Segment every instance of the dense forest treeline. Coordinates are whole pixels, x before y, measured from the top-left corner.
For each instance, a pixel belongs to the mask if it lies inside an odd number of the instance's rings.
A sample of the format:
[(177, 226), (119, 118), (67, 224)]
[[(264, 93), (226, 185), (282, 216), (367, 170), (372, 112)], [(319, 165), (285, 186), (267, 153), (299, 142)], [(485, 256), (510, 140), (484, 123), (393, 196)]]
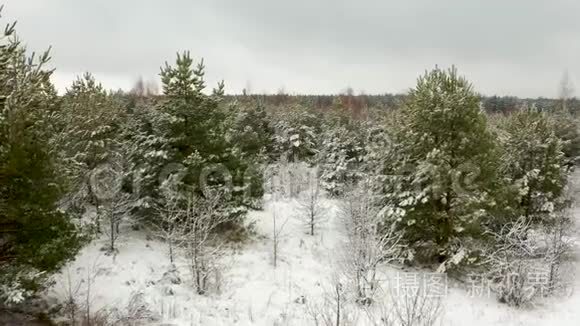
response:
[[(333, 104), (340, 102), (347, 106), (355, 108), (370, 107), (389, 109), (396, 109), (402, 105), (407, 97), (405, 94), (363, 95), (350, 94), (346, 91), (344, 94), (328, 95), (291, 95), (283, 93), (271, 95), (258, 94), (236, 95), (225, 95), (226, 100), (241, 100), (250, 97), (256, 100), (258, 99), (265, 104), (276, 105), (294, 103), (322, 109), (332, 107)], [(481, 95), (481, 99), (483, 107), (487, 112), (494, 113), (509, 113), (519, 109), (522, 105), (534, 105), (544, 110), (551, 111), (557, 110), (561, 105), (562, 99), (546, 98), (520, 98), (513, 96), (489, 96)], [(567, 102), (568, 109), (574, 113), (580, 111), (580, 101), (576, 98), (569, 98)]]
[[(283, 92), (276, 94), (224, 94), (224, 101), (229, 102), (238, 101), (242, 102), (255, 101), (270, 106), (278, 106), (292, 104), (296, 104), (323, 110), (330, 109), (340, 103), (341, 106), (347, 107), (354, 111), (359, 111), (368, 108), (372, 108), (390, 110), (395, 110), (404, 105), (407, 94), (385, 94), (379, 95), (355, 94), (347, 90), (348, 91), (339, 94), (319, 95), (305, 95), (287, 94)], [(545, 111), (553, 112), (558, 110), (562, 105), (562, 99), (558, 98), (521, 98), (513, 96), (492, 96), (480, 95), (482, 106), (488, 113), (510, 113), (517, 110), (523, 106), (532, 105)], [(162, 96), (157, 94), (156, 87), (152, 87), (155, 91), (149, 93), (139, 86), (135, 86), (130, 91), (118, 90), (118, 94), (147, 94), (150, 96)], [(575, 116), (580, 109), (580, 100), (574, 97), (566, 99), (567, 110)], [(137, 80), (136, 85), (141, 85), (141, 81)]]

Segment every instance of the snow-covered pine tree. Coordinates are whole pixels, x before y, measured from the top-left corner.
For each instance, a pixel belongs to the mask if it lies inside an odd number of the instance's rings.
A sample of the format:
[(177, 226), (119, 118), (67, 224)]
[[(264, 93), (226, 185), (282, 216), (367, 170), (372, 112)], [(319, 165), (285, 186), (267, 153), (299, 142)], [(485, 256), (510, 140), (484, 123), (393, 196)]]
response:
[(214, 96), (208, 96), (201, 92), (205, 89), (204, 74), (204, 65), (202, 60), (194, 69), (189, 52), (177, 55), (175, 66), (170, 66), (167, 62), (161, 70), (161, 77), (163, 89), (164, 100), (161, 104), (161, 110), (167, 114), (165, 124), (170, 150), (169, 154), (174, 161), (183, 162), (190, 156), (198, 154), (208, 161), (215, 160), (224, 150), (225, 141), (223, 135), (223, 122), (225, 118), (222, 111), (218, 110), (218, 99)]
[(396, 173), (397, 167), (403, 165), (403, 159), (401, 143), (397, 138), (396, 130), (400, 127), (400, 113), (396, 111), (379, 112), (369, 111), (374, 117), (365, 123), (364, 130), (364, 154), (360, 169), (366, 184), (372, 187), (374, 192), (383, 196), (383, 203), (386, 203), (391, 196), (401, 192), (397, 178), (401, 178)]
[[(164, 96), (160, 106), (158, 136), (165, 140), (166, 163), (178, 166), (183, 174), (182, 185), (193, 186), (200, 196), (204, 192), (203, 187), (221, 187), (229, 184), (233, 186), (225, 197), (230, 199), (222, 202), (228, 206), (227, 212), (233, 220), (244, 216), (249, 199), (254, 196), (262, 196), (261, 192), (245, 192), (242, 186), (243, 182), (248, 182), (246, 172), (250, 164), (239, 148), (230, 145), (236, 141), (227, 139), (227, 110), (220, 106), (224, 85), (221, 81), (210, 96), (203, 93), (205, 86), (203, 61), (193, 68), (193, 61), (188, 52), (178, 55), (174, 66), (167, 64), (160, 70)], [(161, 170), (157, 174), (157, 183), (161, 182)]]
[[(138, 217), (147, 219), (156, 214), (158, 201), (162, 197), (159, 191), (160, 183), (159, 179), (164, 167), (168, 167), (170, 162), (168, 151), (169, 146), (163, 121), (167, 119), (167, 113), (162, 112), (155, 107), (155, 103), (148, 101), (142, 101), (132, 108), (132, 113), (128, 115), (127, 120), (123, 127), (124, 151), (131, 166), (130, 187), (129, 191), (135, 196), (133, 213)], [(166, 172), (177, 172), (172, 169)]]
[(74, 81), (63, 97), (61, 110), (59, 114), (60, 133), (57, 134), (53, 142), (58, 145), (60, 155), (63, 162), (63, 170), (69, 181), (68, 190), (69, 194), (66, 204), (67, 209), (83, 212), (83, 205), (88, 204), (95, 206), (97, 213), (95, 224), (97, 231), (101, 232), (100, 219), (102, 203), (98, 195), (98, 191), (91, 182), (92, 175), (113, 161), (117, 161), (124, 155), (121, 134), (121, 128), (125, 120), (125, 111), (120, 102), (104, 89), (91, 74), (87, 73)]
[(554, 121), (544, 113), (533, 107), (529, 108), (525, 107), (508, 117), (502, 127), (503, 132), (501, 137), (503, 149), (502, 170), (509, 183), (517, 187), (519, 195), (520, 214), (521, 214), (535, 223), (548, 223), (556, 217), (557, 212), (565, 207), (567, 201), (563, 196), (567, 182), (568, 174), (567, 160), (563, 151), (564, 146), (563, 141), (555, 134), (560, 125), (554, 125)]
[(76, 228), (67, 215), (57, 209), (57, 204), (61, 197), (63, 188), (63, 182), (55, 165), (55, 159), (48, 140), (53, 129), (46, 123), (53, 121), (50, 117), (51, 111), (57, 107), (58, 102), (55, 102), (54, 89), (49, 80), (52, 71), (44, 68), (49, 59), (49, 53), (27, 56), (25, 49), (14, 36), (14, 24), (9, 24), (0, 37), (0, 305), (21, 302), (41, 287), (48, 276), (76, 254), (82, 242)]
[(233, 175), (234, 183), (243, 187), (237, 187), (236, 192), (242, 192), (246, 194), (244, 201), (245, 205), (256, 208), (261, 207), (261, 198), (263, 194), (263, 185), (264, 181), (263, 172), (267, 163), (275, 160), (274, 147), (274, 129), (264, 106), (260, 102), (246, 101), (223, 106), (227, 116), (225, 129), (226, 133), (225, 137), (227, 142), (227, 147), (231, 157), (236, 159), (239, 173)]
[(559, 111), (552, 115), (551, 118), (557, 126), (554, 131), (556, 135), (562, 140), (562, 150), (565, 156), (566, 164), (567, 166), (572, 167), (578, 163), (580, 156), (580, 124), (577, 117), (567, 112), (563, 112)]
[(361, 177), (361, 164), (365, 155), (364, 136), (364, 131), (367, 127), (363, 121), (353, 120), (349, 117), (345, 117), (338, 113), (337, 115), (331, 114), (326, 120), (324, 124), (320, 144), (320, 149), (317, 160), (319, 165), (321, 184), (324, 189), (330, 194), (336, 196), (341, 195), (346, 187), (351, 184), (358, 182)]
[(247, 103), (236, 103), (230, 106), (228, 116), (232, 119), (229, 137), (231, 137), (231, 141), (237, 145), (245, 157), (252, 159), (256, 158), (260, 161), (264, 162), (275, 158), (271, 157), (274, 153), (274, 128), (271, 123), (265, 108), (260, 102), (256, 103), (251, 102)]
[(479, 97), (465, 78), (458, 76), (455, 67), (446, 72), (438, 67), (417, 79), (417, 85), (411, 91), (401, 113), (401, 124), (397, 138), (401, 143), (399, 166), (395, 170), (398, 192), (386, 197), (387, 205), (384, 210), (387, 218), (399, 221), (399, 226), (404, 232), (404, 242), (419, 255), (414, 258), (428, 262), (443, 262), (455, 256), (454, 261), (461, 260), (470, 249), (466, 247), (469, 238), (476, 237), (483, 233), (481, 229), (492, 216), (490, 209), (498, 206), (494, 197), (498, 190), (496, 143), (487, 127), (486, 117), (480, 108)]
[[(201, 166), (217, 156), (209, 150), (214, 148), (211, 143), (220, 143), (219, 147), (223, 147), (223, 138), (211, 135), (216, 134), (215, 129), (220, 127), (222, 119), (217, 118), (217, 100), (202, 93), (205, 86), (203, 81), (204, 69), (203, 62), (195, 68), (188, 52), (177, 55), (176, 66), (170, 66), (167, 62), (161, 71), (164, 95), (158, 104), (150, 100), (136, 105), (128, 121), (127, 136), (134, 148), (130, 153), (134, 171), (133, 190), (138, 193), (138, 213), (151, 222), (155, 222), (156, 209), (164, 201), (160, 190), (164, 180), (172, 175), (179, 175), (180, 179), (176, 180), (183, 187), (183, 182), (196, 187)], [(190, 166), (196, 161), (196, 166)]]
[(309, 162), (317, 156), (320, 138), (320, 114), (309, 108), (299, 105), (293, 105), (279, 110), (274, 117), (275, 139), (275, 150), (278, 157), (285, 156), (288, 162), (304, 161)]

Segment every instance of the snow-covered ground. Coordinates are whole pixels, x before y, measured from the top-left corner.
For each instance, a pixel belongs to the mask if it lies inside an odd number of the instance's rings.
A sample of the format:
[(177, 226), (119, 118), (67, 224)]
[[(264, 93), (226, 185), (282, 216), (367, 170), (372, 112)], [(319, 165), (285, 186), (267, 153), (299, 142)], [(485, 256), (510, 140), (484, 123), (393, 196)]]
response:
[[(96, 240), (84, 249), (74, 262), (70, 263), (56, 278), (56, 283), (49, 292), (49, 298), (63, 302), (71, 288), (81, 302), (89, 300), (92, 311), (104, 308), (125, 311), (130, 299), (139, 296), (152, 312), (161, 319), (154, 324), (185, 325), (313, 325), (309, 313), (328, 291), (330, 282), (340, 269), (342, 232), (337, 217), (337, 201), (326, 200), (329, 219), (317, 235), (311, 237), (296, 216), (296, 203), (291, 200), (274, 200), (266, 198), (265, 210), (249, 213), (249, 220), (256, 222), (256, 236), (245, 244), (229, 249), (220, 292), (202, 296), (194, 293), (185, 261), (177, 261), (178, 275), (164, 275), (170, 268), (166, 245), (147, 236), (146, 232), (127, 230), (121, 234), (118, 253), (115, 257), (104, 255), (101, 250), (107, 239)], [(532, 309), (514, 309), (498, 302), (493, 296), (471, 296), (466, 285), (459, 285), (451, 282), (448, 286), (448, 293), (443, 299), (443, 315), (440, 325), (527, 325), (578, 325), (580, 318), (580, 294), (575, 290), (570, 296), (549, 299)], [(275, 212), (278, 226), (287, 221), (281, 234), (278, 265), (275, 269), (272, 263), (273, 212)], [(391, 267), (383, 267), (386, 276), (399, 272)], [(86, 294), (88, 276), (91, 280), (90, 296)], [(580, 217), (580, 207), (574, 211), (575, 217)], [(580, 264), (576, 262), (575, 269), (580, 271)]]

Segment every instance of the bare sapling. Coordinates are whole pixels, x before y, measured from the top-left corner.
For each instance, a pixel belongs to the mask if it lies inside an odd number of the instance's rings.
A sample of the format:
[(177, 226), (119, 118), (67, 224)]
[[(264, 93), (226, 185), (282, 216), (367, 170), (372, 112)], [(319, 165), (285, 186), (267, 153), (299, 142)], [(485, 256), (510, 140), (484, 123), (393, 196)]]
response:
[(184, 224), (185, 212), (183, 208), (183, 204), (184, 200), (177, 190), (172, 188), (170, 181), (168, 181), (163, 183), (161, 189), (162, 201), (156, 208), (159, 218), (158, 223), (153, 226), (155, 235), (162, 239), (168, 245), (168, 254), (170, 262), (173, 266), (175, 259), (175, 249), (182, 245), (184, 240), (184, 235), (186, 231)]
[(364, 185), (360, 184), (353, 187), (345, 193), (345, 198), (340, 213), (346, 236), (346, 240), (343, 247), (343, 268), (345, 275), (353, 285), (359, 304), (370, 305), (375, 292), (379, 287), (378, 268), (380, 264), (387, 264), (399, 258), (401, 249), (400, 244), (401, 235), (395, 232), (394, 224), (385, 226), (381, 221), (379, 216), (380, 210), (372, 193)]
[(358, 312), (351, 303), (347, 292), (343, 284), (339, 281), (337, 276), (335, 276), (330, 288), (325, 291), (322, 302), (309, 302), (306, 308), (308, 314), (314, 325), (319, 326), (351, 326), (358, 325), (359, 317)]
[(299, 194), (297, 199), (298, 207), (298, 218), (302, 221), (310, 235), (314, 237), (316, 229), (317, 231), (321, 225), (327, 221), (327, 216), (326, 212), (328, 208), (324, 205), (319, 182), (318, 178), (316, 176), (308, 178), (308, 183), (305, 190)]
[[(193, 284), (197, 293), (202, 294), (206, 294), (211, 285), (212, 277), (214, 281), (220, 280), (220, 260), (223, 256), (224, 244), (223, 240), (218, 237), (215, 231), (217, 226), (227, 221), (228, 218), (224, 211), (219, 210), (222, 206), (223, 194), (217, 193), (211, 195), (205, 198), (197, 195), (192, 192), (188, 196), (185, 217), (187, 231), (184, 237), (184, 243), (193, 279)], [(220, 284), (213, 284), (217, 287)]]
[(273, 254), (272, 261), (274, 268), (276, 268), (278, 263), (279, 253), (279, 246), (281, 239), (282, 234), (285, 226), (288, 221), (288, 219), (287, 219), (280, 225), (277, 224), (277, 217), (275, 212), (273, 212), (272, 215), (273, 227), (272, 232), (273, 250)]
[(66, 283), (64, 286), (64, 297), (65, 301), (63, 306), (66, 317), (73, 326), (77, 325), (77, 322), (80, 305), (79, 298), (79, 293), (82, 284), (82, 280), (74, 281), (71, 272), (70, 267), (67, 267), (66, 272)]
[(94, 325), (95, 313), (93, 306), (95, 296), (93, 292), (93, 286), (98, 276), (99, 268), (99, 262), (100, 256), (96, 256), (91, 265), (87, 265), (80, 274), (77, 270), (77, 275), (73, 275), (68, 267), (64, 276), (66, 277), (61, 294), (64, 302), (63, 311), (68, 324), (73, 325)]
[(555, 215), (554, 220), (549, 224), (544, 227), (546, 250), (544, 255), (544, 259), (547, 265), (547, 290), (552, 293), (565, 288), (567, 282), (564, 278), (562, 269), (573, 245), (569, 230), (573, 229), (569, 211), (566, 209)]
[[(122, 190), (122, 186), (126, 162), (120, 157), (111, 158), (111, 163), (104, 164), (95, 169), (91, 175), (90, 184), (91, 192), (98, 202), (97, 209), (96, 223), (99, 232), (104, 232), (108, 237), (108, 245), (106, 249), (108, 253), (113, 253), (117, 251), (116, 242), (120, 233), (120, 225), (123, 220), (130, 209), (132, 202), (132, 195)], [(106, 227), (101, 230), (101, 219), (103, 219)]]
[(400, 295), (392, 295), (392, 310), (395, 323), (393, 324), (404, 326), (434, 326), (440, 321), (443, 309), (443, 305), (441, 297), (428, 295), (428, 293), (419, 287), (402, 296)]
[(499, 301), (509, 305), (519, 307), (529, 303), (533, 300), (537, 293), (529, 281), (529, 277), (536, 267), (534, 262), (539, 253), (539, 249), (537, 241), (530, 236), (531, 226), (531, 220), (523, 216), (515, 221), (504, 225), (499, 232), (489, 232), (495, 239), (493, 247), (484, 253), (485, 262), (489, 269), (489, 277), (492, 281), (493, 289), (497, 294)]
[(102, 212), (107, 227), (104, 232), (108, 237), (109, 242), (107, 250), (108, 253), (114, 253), (118, 250), (116, 245), (120, 234), (120, 226), (123, 220), (130, 209), (131, 199), (130, 195), (126, 193), (120, 192), (109, 200), (103, 203)]

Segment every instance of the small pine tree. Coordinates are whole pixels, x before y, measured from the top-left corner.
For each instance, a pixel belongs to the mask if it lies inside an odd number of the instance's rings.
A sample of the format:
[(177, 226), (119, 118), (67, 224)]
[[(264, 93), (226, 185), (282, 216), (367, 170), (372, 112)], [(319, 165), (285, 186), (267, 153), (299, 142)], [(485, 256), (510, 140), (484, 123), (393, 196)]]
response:
[(147, 178), (141, 180), (141, 190), (149, 190), (141, 194), (157, 200), (161, 198), (158, 189), (166, 172), (176, 172), (182, 176), (179, 181), (181, 187), (193, 187), (198, 195), (202, 195), (207, 188), (231, 186), (223, 203), (229, 208), (224, 210), (234, 220), (243, 216), (251, 199), (262, 195), (261, 188), (248, 192), (242, 186), (248, 184), (257, 184), (252, 180), (260, 175), (250, 173), (252, 162), (249, 158), (251, 153), (245, 153), (235, 145), (236, 139), (228, 139), (229, 116), (227, 110), (220, 106), (224, 87), (223, 82), (218, 84), (211, 95), (206, 95), (203, 91), (205, 87), (203, 61), (194, 67), (192, 57), (186, 52), (178, 55), (174, 67), (166, 63), (160, 72), (163, 89), (163, 97), (156, 113), (149, 115), (156, 120), (144, 125), (144, 132), (137, 137), (140, 142), (149, 143), (147, 147), (155, 151), (146, 150), (139, 154), (145, 155), (146, 166), (145, 173)]
[(248, 103), (236, 103), (224, 107), (227, 118), (226, 119), (225, 136), (227, 143), (227, 148), (230, 158), (229, 166), (233, 167), (239, 172), (232, 176), (234, 184), (243, 186), (237, 190), (247, 194), (244, 197), (244, 205), (256, 208), (261, 206), (260, 200), (263, 194), (263, 174), (264, 166), (275, 159), (274, 150), (274, 129), (264, 106), (260, 103), (255, 104), (249, 100)]
[[(165, 167), (170, 167), (169, 146), (163, 127), (167, 114), (157, 109), (155, 103), (146, 102), (137, 104), (132, 110), (123, 128), (123, 136), (125, 149), (132, 173), (130, 180), (129, 192), (133, 193), (136, 198), (133, 212), (137, 217), (147, 218), (156, 213), (156, 209), (162, 196), (159, 190), (161, 185), (159, 178)], [(177, 172), (172, 169), (167, 172)]]
[(344, 122), (338, 118), (330, 118), (327, 122), (321, 137), (321, 148), (318, 154), (318, 158), (321, 175), (320, 177), (322, 185), (327, 192), (334, 196), (340, 196), (348, 185), (358, 182), (361, 177), (361, 172), (362, 162), (365, 156), (364, 135), (363, 131), (367, 126), (358, 121), (347, 120)]
[(557, 127), (554, 131), (556, 135), (562, 140), (562, 150), (565, 156), (566, 164), (567, 166), (571, 167), (577, 164), (580, 157), (580, 125), (577, 118), (571, 114), (566, 112), (559, 112), (554, 114), (552, 118)]
[(231, 117), (231, 132), (228, 136), (234, 144), (237, 144), (243, 155), (249, 158), (256, 158), (263, 156), (259, 161), (269, 161), (275, 158), (270, 156), (274, 153), (274, 129), (271, 123), (264, 106), (260, 103), (248, 105), (233, 105), (228, 115)]
[(321, 118), (318, 113), (306, 107), (298, 105), (296, 106), (286, 107), (282, 110), (274, 117), (275, 139), (275, 151), (277, 157), (286, 156), (287, 161), (291, 162), (302, 161), (309, 162), (316, 158), (318, 151), (320, 141), (319, 137), (321, 129), (320, 124)]
[(91, 181), (96, 173), (103, 168), (112, 164), (124, 156), (121, 136), (122, 126), (126, 119), (125, 111), (120, 101), (112, 94), (104, 90), (91, 74), (87, 73), (74, 81), (63, 97), (61, 110), (57, 114), (60, 132), (56, 134), (53, 140), (59, 153), (59, 162), (68, 182), (68, 192), (65, 207), (67, 211), (82, 214), (87, 203), (93, 205), (96, 209), (97, 214), (93, 223), (97, 232), (102, 232), (101, 223), (101, 215), (106, 214), (102, 209), (105, 204), (103, 198), (99, 198), (99, 189), (95, 189), (96, 185)]
[[(175, 66), (170, 66), (167, 62), (160, 72), (165, 99), (160, 108), (168, 114), (166, 122), (168, 142), (172, 150), (170, 154), (178, 161), (184, 161), (191, 155), (199, 154), (206, 159), (212, 159), (209, 157), (219, 155), (224, 149), (224, 138), (220, 136), (224, 118), (223, 113), (219, 110), (217, 97), (205, 95), (201, 92), (205, 89), (203, 60), (193, 69), (193, 60), (188, 52), (177, 55)], [(224, 87), (222, 83), (220, 89)]]
[(503, 126), (504, 136), (502, 140), (504, 154), (502, 158), (503, 166), (502, 170), (509, 183), (515, 185), (519, 194), (519, 204), (522, 215), (537, 223), (542, 222), (549, 222), (551, 216), (565, 204), (562, 197), (567, 182), (568, 174), (562, 140), (556, 136), (556, 130), (558, 126), (554, 125), (552, 120), (545, 114), (532, 107), (523, 109), (509, 116)]

